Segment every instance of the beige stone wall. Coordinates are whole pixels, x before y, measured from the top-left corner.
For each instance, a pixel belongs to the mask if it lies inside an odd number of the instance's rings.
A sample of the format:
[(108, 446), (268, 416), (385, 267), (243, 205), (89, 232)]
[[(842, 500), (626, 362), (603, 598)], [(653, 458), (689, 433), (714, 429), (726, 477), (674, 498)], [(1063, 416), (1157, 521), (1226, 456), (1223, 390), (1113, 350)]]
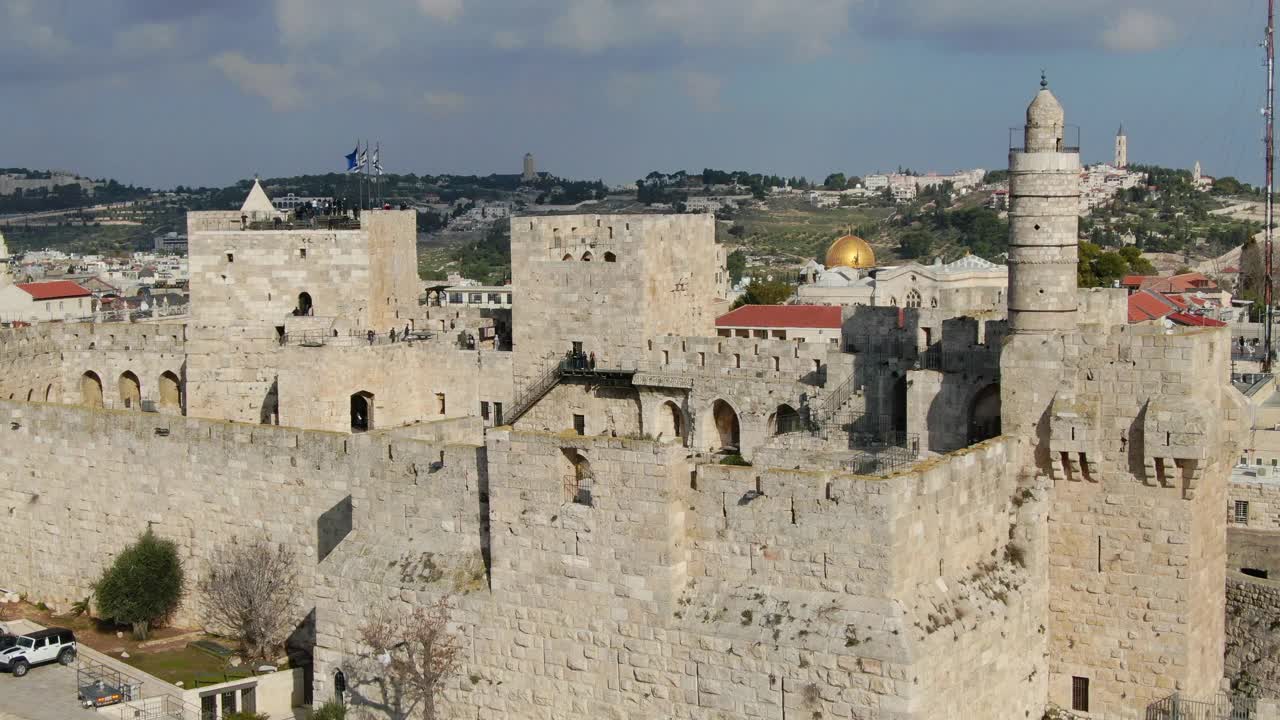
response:
[[(1050, 438), (1041, 461), (1047, 463), (1055, 481), (1050, 527), (1050, 602), (1051, 702), (1069, 708), (1072, 676), (1090, 677), (1093, 706), (1111, 717), (1138, 717), (1144, 704), (1178, 691), (1198, 699), (1214, 694), (1221, 676), (1226, 482), (1234, 451), (1225, 428), (1239, 419), (1240, 408), (1226, 381), (1228, 339), (1223, 332), (1166, 332), (1158, 328), (1122, 326), (1105, 333), (1084, 327), (1061, 347), (1072, 379), (1058, 394), (1046, 423)], [(1010, 346), (1005, 346), (1005, 384), (1009, 379)]]
[(1226, 640), (1225, 671), (1235, 690), (1254, 697), (1275, 698), (1280, 697), (1280, 637), (1275, 630), (1280, 621), (1280, 581), (1255, 578), (1233, 571), (1226, 575)]
[[(1231, 526), (1262, 530), (1280, 531), (1280, 482), (1270, 481), (1251, 481), (1239, 478), (1233, 478), (1228, 487), (1226, 510), (1227, 523)], [(1248, 502), (1247, 522), (1237, 522), (1235, 506), (1237, 501)]]
[[(374, 399), (373, 428), (390, 428), (447, 417), (480, 416), (480, 402), (498, 403), (511, 407), (512, 354), (492, 351), (467, 351), (443, 343), (419, 342), (393, 344), (308, 347), (289, 345), (278, 353), (280, 413), (281, 424), (342, 432), (350, 431), (350, 395), (361, 392), (371, 393)], [(439, 411), (443, 399), (444, 413)]]
[(646, 339), (664, 335), (714, 336), (714, 308), (717, 292), (716, 273), (724, 270), (717, 266), (713, 216), (695, 215), (577, 215), (511, 219), (513, 290), (519, 298), (513, 309), (514, 347), (518, 353), (516, 371), (518, 386), (538, 376), (551, 360), (564, 355), (576, 340), (583, 343), (584, 352), (595, 352), (600, 363), (629, 361), (644, 348)]

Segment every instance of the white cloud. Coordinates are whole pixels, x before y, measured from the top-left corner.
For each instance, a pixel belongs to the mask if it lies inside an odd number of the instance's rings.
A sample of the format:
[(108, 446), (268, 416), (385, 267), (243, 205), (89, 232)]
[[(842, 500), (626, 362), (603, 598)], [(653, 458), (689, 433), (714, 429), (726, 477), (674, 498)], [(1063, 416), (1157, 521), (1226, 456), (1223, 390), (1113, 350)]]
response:
[(301, 104), (303, 97), (302, 90), (298, 83), (298, 72), (295, 66), (286, 64), (256, 63), (237, 52), (225, 52), (211, 60), (211, 64), (223, 72), (225, 76), (239, 87), (243, 92), (267, 99), (273, 111), (280, 112), (294, 109)]
[(429, 114), (444, 115), (461, 112), (467, 107), (468, 101), (466, 97), (456, 92), (438, 92), (428, 91), (421, 97), (420, 107)]
[(452, 21), (461, 15), (463, 10), (462, 0), (417, 0), (420, 10), (428, 16), (441, 21)]
[(29, 0), (7, 0), (0, 6), (3, 10), (0, 16), (4, 21), (0, 23), (0, 38), (5, 38), (8, 43), (32, 51), (49, 55), (61, 53), (71, 48), (67, 39), (55, 31), (53, 26), (37, 17), (36, 4)]
[(116, 50), (128, 54), (146, 54), (174, 49), (177, 45), (177, 35), (176, 28), (172, 25), (160, 23), (144, 23), (119, 31), (115, 34), (114, 43)]
[(494, 32), (492, 36), (492, 43), (495, 48), (508, 51), (522, 49), (525, 45), (525, 40), (521, 35), (513, 31), (507, 30), (500, 30)]
[(1126, 11), (1110, 22), (1100, 35), (1100, 42), (1104, 48), (1117, 52), (1144, 52), (1162, 48), (1177, 37), (1177, 29), (1172, 19), (1144, 10), (1135, 9)]
[(552, 25), (548, 38), (552, 45), (588, 53), (594, 53), (622, 44), (628, 35), (622, 32), (620, 13), (611, 0), (570, 0), (567, 9)]
[(719, 77), (700, 71), (686, 71), (677, 74), (683, 84), (685, 93), (693, 102), (695, 109), (701, 112), (715, 112), (721, 109), (720, 100), (721, 96), (722, 82)]

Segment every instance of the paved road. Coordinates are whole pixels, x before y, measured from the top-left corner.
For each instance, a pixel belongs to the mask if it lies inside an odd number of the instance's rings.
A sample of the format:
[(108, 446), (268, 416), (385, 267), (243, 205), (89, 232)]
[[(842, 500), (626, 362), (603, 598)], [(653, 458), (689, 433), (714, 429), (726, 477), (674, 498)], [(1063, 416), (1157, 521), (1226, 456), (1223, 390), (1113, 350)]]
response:
[(17, 678), (7, 673), (0, 673), (0, 720), (74, 720), (103, 717), (93, 711), (81, 708), (77, 700), (76, 673), (73, 667), (66, 667), (56, 664), (34, 667), (25, 677)]

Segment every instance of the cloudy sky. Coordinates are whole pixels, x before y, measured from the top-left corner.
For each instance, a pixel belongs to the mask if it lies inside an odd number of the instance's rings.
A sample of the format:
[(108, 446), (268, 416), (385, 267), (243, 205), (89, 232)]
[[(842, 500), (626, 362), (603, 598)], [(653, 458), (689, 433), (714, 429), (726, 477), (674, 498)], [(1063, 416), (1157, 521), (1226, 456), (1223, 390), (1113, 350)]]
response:
[(819, 177), (836, 170), (856, 174), (905, 167), (927, 170), (1004, 166), (1009, 126), (1018, 125), (1043, 68), (1081, 134), (1086, 160), (1108, 159), (1116, 126), (1125, 123), (1132, 161), (1187, 167), (1198, 159), (1209, 174), (1261, 177), (1262, 31), (1266, 0), (349, 0), (0, 0), (0, 165), (68, 169), (155, 187), (189, 184), (223, 185), (256, 173), (267, 176), (336, 170), (357, 138), (381, 139), (390, 172), (518, 172), (522, 153), (532, 151), (541, 168), (565, 176), (629, 182), (653, 169), (717, 167)]

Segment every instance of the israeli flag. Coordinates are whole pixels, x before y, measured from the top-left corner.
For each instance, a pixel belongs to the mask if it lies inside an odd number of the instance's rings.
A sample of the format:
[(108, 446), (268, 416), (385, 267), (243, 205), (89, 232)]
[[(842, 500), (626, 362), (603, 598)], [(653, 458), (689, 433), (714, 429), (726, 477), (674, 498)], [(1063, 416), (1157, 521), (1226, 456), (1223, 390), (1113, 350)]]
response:
[(364, 150), (360, 151), (357, 169), (363, 169), (366, 167), (368, 159), (368, 150), (367, 143)]
[(375, 172), (379, 175), (383, 175), (383, 168), (380, 161), (380, 142), (375, 148), (373, 156), (373, 164), (372, 166)]
[(359, 144), (357, 143), (356, 149), (352, 151), (353, 152), (344, 156), (347, 162), (347, 172), (354, 172), (359, 171), (360, 167), (357, 161), (357, 157), (359, 153)]

